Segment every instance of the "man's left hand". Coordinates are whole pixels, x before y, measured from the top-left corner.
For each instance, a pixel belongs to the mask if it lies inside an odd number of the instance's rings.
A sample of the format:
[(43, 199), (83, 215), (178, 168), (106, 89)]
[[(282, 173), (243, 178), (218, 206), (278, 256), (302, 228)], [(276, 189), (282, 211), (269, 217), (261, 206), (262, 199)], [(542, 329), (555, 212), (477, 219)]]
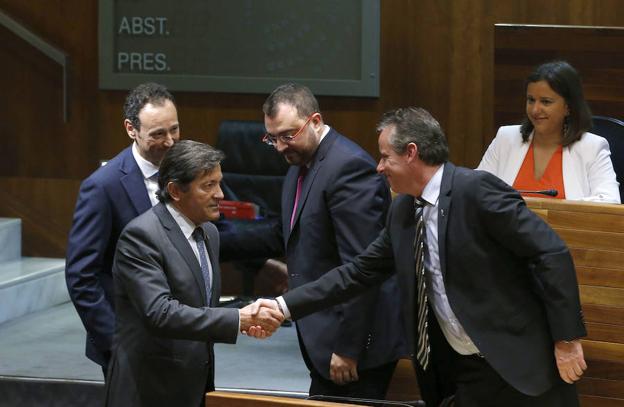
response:
[(555, 356), (556, 362), (561, 378), (567, 383), (571, 384), (580, 379), (587, 367), (584, 357), (581, 341), (578, 339), (571, 341), (559, 341), (555, 343)]
[(345, 356), (341, 356), (333, 353), (331, 358), (330, 367), (330, 378), (336, 385), (344, 385), (358, 380), (357, 365), (357, 360)]

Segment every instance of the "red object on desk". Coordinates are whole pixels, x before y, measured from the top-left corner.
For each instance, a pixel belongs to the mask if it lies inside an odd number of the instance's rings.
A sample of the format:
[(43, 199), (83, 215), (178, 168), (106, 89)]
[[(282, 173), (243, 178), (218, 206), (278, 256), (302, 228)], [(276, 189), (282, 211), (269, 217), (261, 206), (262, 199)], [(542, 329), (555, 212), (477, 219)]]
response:
[(234, 219), (253, 220), (258, 218), (258, 206), (255, 204), (250, 202), (236, 201), (232, 201), (222, 200), (219, 204), (219, 209), (222, 214), (228, 219)]

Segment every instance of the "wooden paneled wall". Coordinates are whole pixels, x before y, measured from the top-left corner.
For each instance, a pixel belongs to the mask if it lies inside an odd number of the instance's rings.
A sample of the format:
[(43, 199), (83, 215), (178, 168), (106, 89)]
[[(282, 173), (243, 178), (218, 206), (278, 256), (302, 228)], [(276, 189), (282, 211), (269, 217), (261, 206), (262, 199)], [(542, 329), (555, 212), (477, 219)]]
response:
[[(447, 131), (453, 161), (459, 165), (475, 166), (481, 157), (486, 139), (493, 133), (493, 79), (494, 23), (624, 26), (620, 0), (437, 0), (381, 0), (381, 93), (379, 98), (320, 97), (319, 101), (327, 122), (354, 139), (377, 157), (375, 125), (382, 112), (398, 106), (417, 105), (429, 109)], [(100, 159), (110, 158), (129, 143), (121, 125), (121, 107), (126, 92), (97, 90), (97, 0), (0, 0), (0, 9), (69, 55), (71, 62), (69, 89), (70, 121), (63, 124), (61, 110), (61, 73), (59, 68), (5, 30), (0, 28), (0, 88), (4, 93), (0, 107), (0, 150), (4, 156), (0, 163), (0, 177), (16, 177), (23, 181), (19, 188), (33, 188), (45, 179), (65, 179), (79, 181), (95, 169)], [(261, 120), (260, 106), (266, 95), (198, 93), (176, 92), (184, 137), (214, 143), (218, 124), (225, 119)], [(70, 213), (75, 203), (75, 194), (55, 194), (48, 198), (55, 207), (64, 206), (63, 214)], [(71, 218), (64, 215), (55, 221), (63, 227), (53, 233), (66, 234)], [(33, 213), (46, 213), (45, 206), (34, 208)], [(25, 252), (31, 250), (33, 242), (25, 241)], [(5, 194), (19, 195), (10, 189)]]
[[(494, 88), (495, 92), (494, 117), (494, 129), (506, 124), (518, 124), (525, 117), (524, 108), (525, 98), (524, 81), (536, 65), (546, 61), (558, 59), (567, 60), (577, 69), (583, 80), (584, 94), (593, 114), (624, 119), (624, 28), (539, 26), (496, 26), (495, 31), (495, 63)], [(486, 144), (492, 139), (493, 135), (486, 135)]]

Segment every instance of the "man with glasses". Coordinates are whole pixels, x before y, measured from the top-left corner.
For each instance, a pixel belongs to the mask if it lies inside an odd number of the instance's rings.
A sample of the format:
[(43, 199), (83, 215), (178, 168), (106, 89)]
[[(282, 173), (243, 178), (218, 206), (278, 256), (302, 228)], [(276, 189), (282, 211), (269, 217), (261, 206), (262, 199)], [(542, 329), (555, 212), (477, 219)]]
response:
[(122, 230), (128, 222), (149, 209), (158, 202), (156, 196), (159, 164), (166, 152), (180, 138), (180, 128), (174, 98), (164, 86), (153, 83), (146, 83), (138, 86), (129, 93), (124, 104), (124, 127), (128, 135), (134, 142), (115, 157), (84, 180), (81, 185), (68, 242), (66, 265), (66, 280), (70, 296), (87, 331), (86, 356), (102, 367), (105, 377), (110, 357), (115, 318), (113, 307), (113, 283), (111, 271), (116, 244)]
[[(283, 185), (281, 222), (270, 230), (241, 233), (230, 239), (222, 238), (222, 249), (243, 255), (272, 256), (286, 255), (291, 289), (315, 280), (334, 267), (349, 262), (374, 239), (381, 229), (390, 200), (390, 194), (386, 182), (375, 170), (376, 163), (362, 148), (325, 124), (316, 99), (307, 87), (295, 84), (285, 84), (275, 89), (263, 104), (264, 119), (267, 132), (263, 140), (274, 147), (291, 165)], [(354, 300), (297, 321), (297, 330), (302, 354), (311, 376), (310, 395), (327, 395), (383, 399), (398, 358), (405, 354), (398, 308), (398, 288), (394, 279)]]

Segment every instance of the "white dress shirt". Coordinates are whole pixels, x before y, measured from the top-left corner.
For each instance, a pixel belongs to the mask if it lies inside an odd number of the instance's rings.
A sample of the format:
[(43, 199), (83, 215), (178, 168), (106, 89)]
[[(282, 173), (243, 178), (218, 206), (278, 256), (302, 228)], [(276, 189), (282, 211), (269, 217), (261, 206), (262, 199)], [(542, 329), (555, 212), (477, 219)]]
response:
[(423, 218), (425, 223), (427, 248), (425, 255), (426, 285), (428, 300), (433, 310), (442, 331), (447, 340), (456, 352), (463, 355), (475, 354), (480, 352), (465, 331), (452, 310), (447, 297), (440, 265), (438, 235), (438, 206), (441, 183), (444, 165), (442, 165), (427, 184), (420, 198), (426, 202), (423, 211)]
[[(174, 206), (167, 202), (166, 206), (168, 210), (182, 231), (183, 234), (189, 243), (197, 259), (199, 264), (201, 264), (198, 247), (196, 241), (192, 235), (197, 226), (191, 221)], [(207, 251), (207, 247), (205, 247), (204, 253), (208, 262), (208, 268), (210, 279), (212, 281), (204, 283), (207, 285), (212, 286), (213, 274), (209, 253)]]
[(150, 162), (141, 156), (138, 150), (136, 142), (134, 142), (132, 146), (132, 153), (135, 160), (144, 178), (144, 181), (152, 207), (158, 203), (158, 199), (156, 193), (158, 190), (158, 183), (157, 174), (159, 170), (159, 167)]

